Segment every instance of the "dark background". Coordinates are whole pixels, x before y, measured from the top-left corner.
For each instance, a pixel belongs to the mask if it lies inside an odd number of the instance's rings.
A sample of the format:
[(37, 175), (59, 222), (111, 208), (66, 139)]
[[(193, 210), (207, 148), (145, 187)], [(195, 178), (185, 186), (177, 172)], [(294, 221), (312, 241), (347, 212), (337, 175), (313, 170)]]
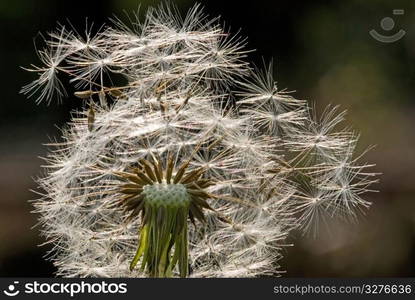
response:
[[(377, 164), (375, 171), (384, 173), (376, 187), (380, 192), (366, 196), (374, 205), (357, 224), (336, 224), (329, 232), (323, 231), (318, 238), (304, 237), (295, 233), (289, 238), (296, 246), (287, 248), (282, 266), (288, 277), (341, 276), (354, 277), (415, 276), (415, 154), (415, 97), (415, 1), (357, 0), (321, 1), (200, 1), (210, 16), (221, 15), (226, 25), (231, 25), (231, 32), (241, 31), (241, 36), (248, 36), (248, 48), (258, 50), (249, 56), (257, 65), (274, 58), (275, 75), (279, 88), (295, 91), (294, 97), (315, 102), (318, 109), (330, 103), (339, 104), (348, 111), (348, 125), (361, 132), (360, 150), (370, 145), (378, 145), (365, 158)], [(53, 276), (54, 266), (42, 258), (48, 248), (36, 246), (42, 242), (37, 229), (30, 229), (36, 222), (36, 215), (30, 214), (31, 204), (27, 201), (37, 196), (29, 190), (37, 187), (32, 179), (41, 173), (42, 159), (47, 150), (42, 144), (48, 142), (50, 137), (59, 137), (58, 128), (69, 119), (70, 111), (78, 106), (80, 101), (69, 97), (62, 105), (36, 105), (18, 92), (22, 86), (34, 79), (33, 75), (19, 68), (37, 62), (32, 39), (40, 33), (55, 29), (57, 22), (66, 23), (67, 18), (76, 28), (83, 29), (86, 16), (98, 26), (114, 14), (123, 17), (122, 10), (133, 11), (141, 4), (143, 9), (160, 1), (120, 0), (104, 1), (0, 0), (0, 235), (0, 276)], [(408, 33), (404, 38), (392, 44), (383, 44), (373, 39), (367, 32), (372, 29), (389, 36), (402, 28)], [(396, 20), (395, 28), (388, 33), (381, 29), (379, 21), (388, 16)], [(175, 0), (183, 13), (194, 4), (193, 0)], [(404, 16), (392, 16), (392, 9), (405, 9)]]

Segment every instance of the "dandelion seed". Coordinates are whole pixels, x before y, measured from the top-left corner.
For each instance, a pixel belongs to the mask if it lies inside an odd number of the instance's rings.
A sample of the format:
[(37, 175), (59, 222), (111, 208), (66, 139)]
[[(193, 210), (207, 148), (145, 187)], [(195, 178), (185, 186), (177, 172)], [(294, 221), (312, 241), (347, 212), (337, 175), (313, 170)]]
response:
[(91, 104), (88, 112), (88, 130), (91, 131), (94, 129), (95, 116), (95, 112), (93, 108), (93, 104)]

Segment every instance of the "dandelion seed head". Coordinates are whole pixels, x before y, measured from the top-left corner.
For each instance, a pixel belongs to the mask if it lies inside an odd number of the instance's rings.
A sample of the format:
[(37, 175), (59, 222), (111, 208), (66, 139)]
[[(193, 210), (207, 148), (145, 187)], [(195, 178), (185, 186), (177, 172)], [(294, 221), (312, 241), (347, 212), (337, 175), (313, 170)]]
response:
[[(45, 159), (45, 176), (39, 178), (40, 196), (34, 203), (45, 238), (52, 246), (49, 257), (58, 268), (58, 275), (68, 277), (245, 277), (279, 274), (278, 265), (290, 231), (297, 227), (305, 232), (316, 231), (314, 224), (331, 217), (355, 218), (360, 210), (370, 205), (362, 196), (376, 180), (373, 173), (367, 169), (373, 165), (359, 163), (359, 157), (352, 156), (359, 136), (347, 129), (338, 129), (345, 116), (337, 107), (328, 107), (319, 118), (306, 101), (297, 99), (278, 89), (272, 75), (271, 64), (262, 71), (245, 62), (244, 40), (226, 33), (215, 19), (211, 20), (196, 6), (182, 19), (173, 7), (163, 5), (156, 9), (149, 9), (143, 22), (134, 17), (132, 26), (118, 20), (93, 35), (88, 27), (83, 37), (63, 27), (50, 35), (48, 50), (39, 53), (44, 66), (31, 69), (40, 77), (22, 89), (28, 96), (40, 92), (36, 102), (55, 100), (65, 95), (59, 74), (66, 74), (77, 91), (75, 95), (85, 102), (84, 108), (74, 114), (70, 123), (62, 132), (62, 139), (50, 145), (53, 149)], [(121, 76), (125, 83), (115, 86), (114, 78)]]

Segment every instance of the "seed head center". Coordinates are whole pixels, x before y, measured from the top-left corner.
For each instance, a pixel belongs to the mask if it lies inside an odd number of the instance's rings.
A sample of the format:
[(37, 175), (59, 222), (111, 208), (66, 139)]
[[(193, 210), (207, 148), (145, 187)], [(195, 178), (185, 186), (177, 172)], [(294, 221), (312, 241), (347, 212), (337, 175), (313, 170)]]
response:
[(143, 193), (145, 196), (145, 202), (155, 207), (159, 207), (163, 206), (168, 207), (185, 207), (189, 205), (190, 201), (190, 197), (185, 186), (182, 184), (174, 184), (161, 183), (157, 184), (145, 185), (143, 188)]

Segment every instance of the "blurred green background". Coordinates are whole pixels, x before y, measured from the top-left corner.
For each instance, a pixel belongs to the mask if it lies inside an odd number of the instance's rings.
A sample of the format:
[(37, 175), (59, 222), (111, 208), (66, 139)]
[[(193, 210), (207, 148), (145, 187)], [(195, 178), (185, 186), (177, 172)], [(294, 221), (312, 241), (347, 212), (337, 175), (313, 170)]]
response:
[[(381, 276), (415, 276), (415, 89), (415, 1), (411, 0), (271, 1), (200, 1), (209, 15), (220, 16), (232, 33), (241, 29), (241, 36), (248, 36), (248, 49), (259, 49), (249, 55), (257, 65), (274, 57), (275, 75), (279, 88), (295, 91), (294, 97), (315, 102), (318, 109), (330, 103), (339, 104), (349, 112), (347, 124), (361, 133), (360, 151), (369, 145), (378, 145), (364, 159), (377, 164), (375, 171), (384, 173), (376, 187), (380, 192), (366, 196), (374, 204), (359, 224), (338, 224), (315, 239), (294, 234), (289, 239), (296, 245), (286, 249), (285, 257), (281, 263), (287, 277), (338, 276), (358, 277)], [(33, 75), (18, 68), (38, 62), (33, 47), (33, 38), (56, 27), (57, 22), (66, 23), (68, 19), (76, 28), (83, 29), (86, 17), (98, 27), (114, 14), (123, 17), (122, 10), (131, 11), (141, 5), (144, 10), (148, 5), (155, 5), (160, 1), (120, 0), (104, 1), (0, 0), (0, 77), (1, 81), (0, 138), (0, 276), (52, 276), (55, 268), (42, 257), (49, 248), (36, 246), (42, 242), (37, 228), (31, 229), (36, 222), (36, 216), (30, 213), (32, 207), (28, 201), (37, 197), (30, 189), (37, 188), (32, 178), (41, 174), (42, 161), (39, 157), (44, 156), (47, 150), (42, 144), (59, 135), (58, 128), (69, 119), (69, 112), (80, 104), (76, 99), (67, 99), (63, 105), (37, 105), (18, 93), (21, 86), (33, 80)], [(396, 43), (386, 44), (375, 40), (368, 34), (372, 28), (384, 35), (391, 35), (403, 29), (407, 34)], [(380, 23), (385, 16), (393, 18), (396, 26), (390, 31), (383, 30)], [(191, 0), (175, 0), (175, 4), (184, 12), (195, 3)], [(404, 15), (392, 15), (392, 9), (404, 9)]]

